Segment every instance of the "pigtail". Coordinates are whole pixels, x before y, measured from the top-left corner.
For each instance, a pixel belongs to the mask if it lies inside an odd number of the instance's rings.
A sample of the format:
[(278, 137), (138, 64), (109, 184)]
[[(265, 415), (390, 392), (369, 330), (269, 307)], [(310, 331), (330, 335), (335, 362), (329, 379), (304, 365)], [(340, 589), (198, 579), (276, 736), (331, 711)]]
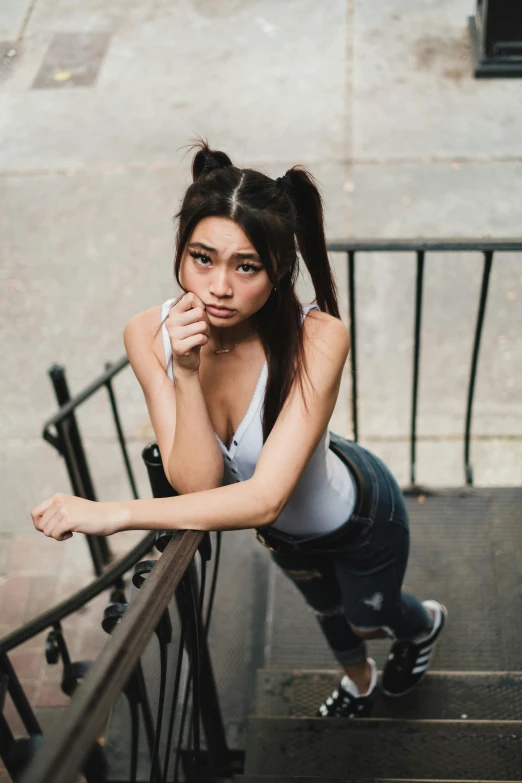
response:
[(324, 209), (318, 185), (313, 175), (302, 167), (292, 167), (282, 178), (288, 185), (289, 194), (295, 206), (297, 217), (297, 225), (296, 236), (299, 249), (310, 275), (316, 295), (317, 303), (320, 309), (340, 319), (337, 289), (327, 251), (326, 241), (324, 229)]

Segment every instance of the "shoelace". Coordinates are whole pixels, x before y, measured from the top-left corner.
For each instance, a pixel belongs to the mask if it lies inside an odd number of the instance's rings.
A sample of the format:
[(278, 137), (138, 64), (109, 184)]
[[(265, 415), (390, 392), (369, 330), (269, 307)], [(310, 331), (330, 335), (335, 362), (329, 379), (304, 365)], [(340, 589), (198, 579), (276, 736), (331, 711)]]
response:
[(319, 707), (317, 714), (325, 717), (337, 715), (344, 717), (354, 717), (362, 712), (367, 705), (369, 696), (357, 698), (341, 687), (333, 691), (332, 695)]
[(389, 661), (393, 662), (393, 668), (398, 672), (411, 669), (413, 673), (419, 673), (427, 667), (434, 648), (435, 641), (417, 643), (409, 641), (404, 641), (396, 646), (394, 650), (389, 656)]

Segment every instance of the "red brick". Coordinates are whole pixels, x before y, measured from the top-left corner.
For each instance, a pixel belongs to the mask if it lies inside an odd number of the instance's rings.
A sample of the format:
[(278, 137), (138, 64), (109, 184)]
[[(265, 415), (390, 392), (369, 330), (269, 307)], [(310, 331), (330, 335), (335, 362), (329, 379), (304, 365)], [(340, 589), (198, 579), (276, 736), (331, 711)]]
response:
[(27, 647), (24, 645), (14, 649), (9, 652), (8, 656), (13, 666), (18, 677), (28, 680), (39, 679), (44, 665), (45, 658), (43, 645), (40, 650), (36, 647)]
[(57, 586), (55, 576), (42, 574), (40, 575), (31, 577), (31, 581), (28, 599), (25, 612), (24, 623), (53, 608), (58, 603), (57, 594)]
[(36, 649), (40, 650), (43, 658), (45, 651), (45, 644), (47, 637), (50, 628), (41, 632), (24, 643), (24, 648), (31, 649)]
[(31, 581), (29, 577), (25, 576), (7, 577), (0, 585), (0, 624), (8, 626), (9, 630), (13, 630), (22, 624), (31, 585)]
[(60, 543), (39, 533), (34, 534), (13, 536), (9, 543), (5, 571), (6, 575), (23, 574), (37, 574), (54, 573), (60, 569), (64, 555), (63, 549)]

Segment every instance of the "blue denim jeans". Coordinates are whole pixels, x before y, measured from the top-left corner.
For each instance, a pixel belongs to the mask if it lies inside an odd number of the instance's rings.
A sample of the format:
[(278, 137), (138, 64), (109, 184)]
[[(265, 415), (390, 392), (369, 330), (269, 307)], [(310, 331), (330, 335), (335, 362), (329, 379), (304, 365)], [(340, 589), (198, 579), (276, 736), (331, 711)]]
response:
[[(335, 541), (324, 551), (293, 552), (288, 535), (279, 552), (271, 552), (274, 561), (295, 584), (316, 614), (323, 632), (336, 658), (341, 665), (350, 665), (362, 662), (366, 659), (366, 643), (352, 630), (371, 631), (382, 628), (391, 639), (408, 639), (431, 627), (432, 621), (429, 613), (417, 597), (401, 589), (409, 554), (409, 525), (407, 511), (402, 493), (392, 473), (378, 457), (354, 442), (331, 433), (331, 444), (358, 465), (370, 490), (369, 512), (366, 517), (352, 515), (339, 531), (335, 531)], [(343, 533), (354, 519), (367, 523), (361, 535), (351, 543), (343, 544)], [(325, 539), (321, 536), (316, 539), (319, 548)]]

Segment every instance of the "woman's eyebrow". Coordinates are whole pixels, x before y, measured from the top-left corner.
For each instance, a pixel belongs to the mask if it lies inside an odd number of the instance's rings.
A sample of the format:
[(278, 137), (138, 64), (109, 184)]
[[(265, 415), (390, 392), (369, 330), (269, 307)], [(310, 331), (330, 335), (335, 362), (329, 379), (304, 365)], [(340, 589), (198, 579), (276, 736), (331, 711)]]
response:
[[(231, 257), (236, 258), (248, 259), (260, 261), (261, 260), (258, 254), (250, 252), (237, 252)], [(199, 247), (210, 253), (217, 252), (216, 249), (206, 245), (200, 242), (193, 242), (188, 245), (190, 248)]]

